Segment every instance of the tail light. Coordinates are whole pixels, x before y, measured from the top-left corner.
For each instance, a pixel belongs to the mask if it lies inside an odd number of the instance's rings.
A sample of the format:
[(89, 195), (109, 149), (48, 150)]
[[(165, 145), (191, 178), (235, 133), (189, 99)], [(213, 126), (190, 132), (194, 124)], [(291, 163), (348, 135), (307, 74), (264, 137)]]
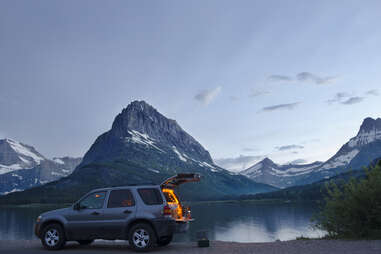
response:
[(167, 205), (165, 205), (163, 209), (163, 215), (165, 216), (169, 215), (170, 217), (172, 214), (171, 208)]
[(186, 210), (186, 215), (187, 219), (192, 219), (191, 212), (191, 211), (190, 207), (187, 207)]

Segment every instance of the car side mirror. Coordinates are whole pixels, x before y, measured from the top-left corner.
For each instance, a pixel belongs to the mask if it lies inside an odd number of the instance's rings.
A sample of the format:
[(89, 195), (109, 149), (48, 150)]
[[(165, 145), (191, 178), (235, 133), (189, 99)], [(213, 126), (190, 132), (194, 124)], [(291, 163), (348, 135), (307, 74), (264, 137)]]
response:
[(74, 210), (80, 210), (80, 204), (79, 203), (75, 203), (73, 207)]

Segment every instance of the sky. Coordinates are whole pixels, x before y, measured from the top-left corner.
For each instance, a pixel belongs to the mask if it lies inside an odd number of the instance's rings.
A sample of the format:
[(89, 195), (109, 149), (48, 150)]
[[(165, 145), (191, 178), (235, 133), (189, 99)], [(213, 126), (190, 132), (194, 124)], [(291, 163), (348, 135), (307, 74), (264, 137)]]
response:
[(166, 116), (175, 120), (207, 149), (218, 164), (232, 170), (242, 170), (267, 156), (277, 163), (325, 161), (356, 133), (365, 117), (380, 117), (381, 63), (380, 1), (299, 1), (293, 0), (243, 1), (202, 0), (196, 1), (51, 1), (20, 1), (2, 0), (0, 4), (0, 138), (11, 138), (33, 146), (41, 153), (50, 158), (56, 156), (82, 156), (100, 134), (110, 129), (115, 116), (133, 100), (145, 100)]

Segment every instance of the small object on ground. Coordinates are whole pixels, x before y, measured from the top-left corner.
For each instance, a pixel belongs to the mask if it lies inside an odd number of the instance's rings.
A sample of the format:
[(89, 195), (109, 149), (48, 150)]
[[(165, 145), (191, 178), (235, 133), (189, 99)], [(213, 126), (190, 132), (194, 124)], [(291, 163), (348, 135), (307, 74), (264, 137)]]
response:
[(197, 233), (198, 247), (209, 247), (210, 245), (210, 243), (208, 237), (208, 231), (198, 231)]

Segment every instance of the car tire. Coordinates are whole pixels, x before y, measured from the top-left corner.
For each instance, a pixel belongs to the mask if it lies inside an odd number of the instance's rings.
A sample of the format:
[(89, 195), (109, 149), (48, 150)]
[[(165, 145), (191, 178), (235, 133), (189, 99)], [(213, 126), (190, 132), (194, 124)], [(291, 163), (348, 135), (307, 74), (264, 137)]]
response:
[(94, 242), (94, 240), (77, 240), (77, 242), (81, 245), (88, 245)]
[(58, 250), (64, 247), (64, 246), (66, 242), (64, 231), (61, 225), (60, 225), (56, 223), (51, 223), (53, 224), (49, 224), (43, 228), (41, 236), (41, 240), (42, 244), (46, 249), (51, 250)]
[(172, 241), (173, 237), (173, 235), (169, 235), (171, 236), (168, 236), (162, 239), (157, 242), (158, 246), (167, 246)]
[(129, 245), (136, 251), (147, 251), (153, 247), (156, 242), (156, 235), (153, 229), (149, 224), (145, 223), (139, 223), (137, 224), (132, 226), (132, 227), (129, 232)]

